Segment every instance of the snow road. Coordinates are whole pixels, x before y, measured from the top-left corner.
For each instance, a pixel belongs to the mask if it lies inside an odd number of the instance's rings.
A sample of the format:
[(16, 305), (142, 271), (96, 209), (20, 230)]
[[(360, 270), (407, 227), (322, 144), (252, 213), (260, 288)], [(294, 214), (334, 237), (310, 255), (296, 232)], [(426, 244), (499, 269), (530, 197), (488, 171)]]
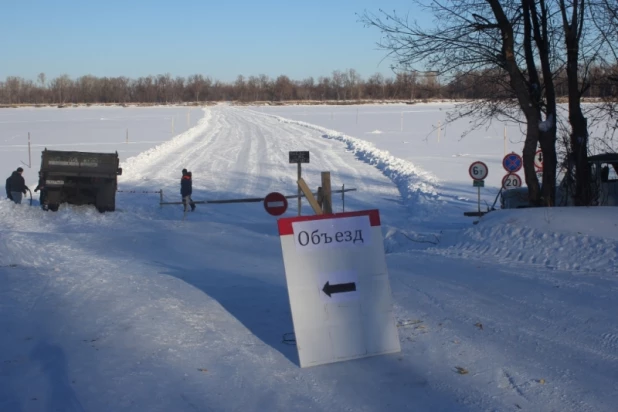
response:
[[(165, 200), (178, 201), (180, 170), (185, 167), (194, 173), (194, 200), (260, 197), (272, 191), (295, 194), (296, 167), (287, 163), (289, 150), (310, 150), (312, 163), (303, 166), (303, 176), (313, 189), (319, 185), (321, 171), (331, 171), (334, 185), (358, 189), (346, 196), (346, 210), (379, 208), (383, 219), (391, 281), (402, 348), (402, 353), (300, 370), (295, 347), (282, 341), (285, 333), (293, 332), (275, 217), (267, 215), (260, 204), (201, 205), (183, 221), (181, 206), (158, 207), (158, 194), (118, 193), (118, 212), (102, 215), (87, 207), (62, 207), (56, 214), (0, 201), (0, 411), (206, 410), (423, 411), (513, 410), (612, 411), (618, 400), (618, 342), (616, 258), (617, 239), (587, 237), (588, 260), (605, 262), (605, 271), (569, 266), (567, 270), (539, 265), (537, 259), (504, 259), (481, 246), (482, 239), (510, 235), (482, 226), (459, 233), (460, 221), (419, 220), (418, 215), (431, 216), (433, 203), (406, 194), (392, 172), (320, 130), (252, 111), (226, 106), (209, 107), (197, 125), (169, 141), (124, 162), (121, 190), (152, 191), (163, 189)], [(437, 245), (409, 241), (413, 238), (441, 240)], [(562, 247), (582, 247), (572, 236)], [(333, 207), (337, 212), (342, 205), (337, 196)], [(289, 215), (297, 213), (292, 200)]]

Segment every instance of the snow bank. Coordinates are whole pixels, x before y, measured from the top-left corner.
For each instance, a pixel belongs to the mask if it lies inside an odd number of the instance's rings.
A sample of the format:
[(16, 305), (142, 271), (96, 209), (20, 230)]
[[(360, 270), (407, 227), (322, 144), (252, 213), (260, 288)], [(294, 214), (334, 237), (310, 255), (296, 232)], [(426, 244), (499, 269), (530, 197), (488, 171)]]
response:
[(483, 217), (478, 225), (442, 239), (441, 244), (427, 249), (430, 253), (481, 260), (495, 260), (507, 264), (515, 263), (546, 267), (552, 269), (614, 274), (618, 268), (618, 216), (615, 208), (606, 207), (596, 208), (550, 208), (505, 210), (495, 211)]
[(209, 108), (204, 108), (204, 117), (199, 120), (197, 125), (167, 141), (128, 159), (123, 162), (123, 175), (121, 179), (125, 181), (137, 180), (143, 177), (141, 173), (143, 169), (158, 161), (166, 159), (169, 155), (172, 152), (193, 140), (203, 135), (205, 131), (208, 127), (211, 116)]

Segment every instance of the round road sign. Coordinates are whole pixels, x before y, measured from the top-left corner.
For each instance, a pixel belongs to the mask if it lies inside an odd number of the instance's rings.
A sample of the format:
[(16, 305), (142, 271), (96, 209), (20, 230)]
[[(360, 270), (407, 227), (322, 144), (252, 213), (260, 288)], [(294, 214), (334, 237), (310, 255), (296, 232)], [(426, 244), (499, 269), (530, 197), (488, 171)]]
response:
[(477, 180), (478, 181), (483, 180), (487, 177), (488, 173), (488, 168), (486, 164), (482, 162), (478, 161), (472, 163), (469, 169), (469, 174), (473, 180)]
[(278, 216), (283, 214), (287, 210), (288, 204), (287, 200), (283, 194), (276, 192), (272, 192), (267, 195), (264, 200), (264, 207), (266, 211), (270, 214), (274, 216)]
[(522, 157), (515, 153), (510, 153), (505, 156), (502, 163), (504, 168), (507, 172), (513, 173), (519, 171), (522, 167), (523, 162)]
[(537, 170), (542, 170), (543, 168), (543, 155), (542, 150), (539, 150), (535, 153), (534, 164)]
[(522, 186), (522, 180), (520, 176), (515, 173), (510, 173), (506, 175), (505, 175), (502, 180), (502, 187), (506, 190), (514, 189), (519, 188)]

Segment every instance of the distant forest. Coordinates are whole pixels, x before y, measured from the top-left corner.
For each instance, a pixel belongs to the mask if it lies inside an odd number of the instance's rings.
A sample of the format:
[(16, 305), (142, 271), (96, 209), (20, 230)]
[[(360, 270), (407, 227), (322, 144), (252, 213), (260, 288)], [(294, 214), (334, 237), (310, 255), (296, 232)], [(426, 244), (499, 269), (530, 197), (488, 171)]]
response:
[[(377, 73), (364, 80), (353, 68), (343, 71), (334, 71), (331, 76), (293, 80), (283, 74), (274, 79), (264, 75), (245, 77), (241, 75), (233, 82), (222, 82), (203, 75), (197, 74), (186, 77), (173, 77), (169, 74), (141, 77), (134, 79), (126, 77), (98, 77), (87, 75), (73, 79), (66, 74), (49, 80), (44, 73), (40, 73), (35, 81), (11, 76), (0, 82), (0, 103), (4, 106), (27, 104), (73, 104), (146, 103), (159, 104), (215, 102), (220, 101), (252, 102), (323, 101), (333, 102), (368, 101), (450, 99), (487, 99), (512, 98), (506, 73), (487, 71), (462, 74), (443, 82), (434, 72), (418, 72), (402, 73), (389, 77)], [(606, 69), (590, 67), (590, 82), (583, 87), (585, 97), (612, 99), (618, 94), (615, 78), (616, 68)], [(556, 90), (559, 97), (567, 95), (566, 74), (557, 73)]]

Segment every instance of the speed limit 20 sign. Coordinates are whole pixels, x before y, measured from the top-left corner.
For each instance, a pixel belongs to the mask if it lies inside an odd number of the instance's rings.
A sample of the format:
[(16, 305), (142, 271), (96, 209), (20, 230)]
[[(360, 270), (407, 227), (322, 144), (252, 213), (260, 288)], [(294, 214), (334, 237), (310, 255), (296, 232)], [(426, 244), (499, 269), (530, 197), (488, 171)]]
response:
[(487, 177), (488, 173), (488, 168), (486, 164), (482, 162), (478, 161), (472, 163), (469, 169), (469, 174), (473, 180), (483, 180)]
[(519, 188), (522, 186), (522, 180), (520, 176), (518, 174), (514, 173), (509, 173), (504, 176), (502, 180), (502, 185), (503, 189), (507, 190)]

